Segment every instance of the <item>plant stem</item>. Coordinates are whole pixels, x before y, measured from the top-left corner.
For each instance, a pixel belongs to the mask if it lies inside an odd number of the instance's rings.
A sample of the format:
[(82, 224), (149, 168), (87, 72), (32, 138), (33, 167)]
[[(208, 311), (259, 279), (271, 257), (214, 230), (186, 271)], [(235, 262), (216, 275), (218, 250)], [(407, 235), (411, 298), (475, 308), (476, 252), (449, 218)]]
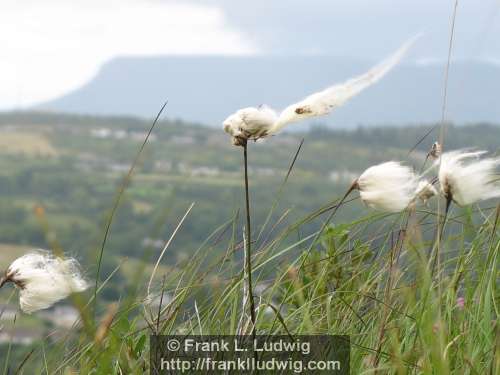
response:
[(120, 204), (122, 198), (132, 179), (134, 171), (139, 161), (143, 151), (163, 111), (168, 103), (168, 101), (166, 101), (157, 114), (133, 161), (126, 176), (120, 186), (110, 213), (106, 223), (104, 236), (101, 245), (98, 256), (96, 278), (94, 292), (94, 315), (97, 305), (97, 295), (99, 288), (99, 279), (103, 257), (105, 248), (115, 214)]
[(247, 285), (250, 309), (250, 315), (252, 324), (252, 328), (251, 332), (252, 338), (255, 338), (255, 328), (256, 324), (255, 309), (255, 305), (253, 293), (252, 280), (251, 250), (251, 228), (250, 205), (249, 189), (248, 176), (248, 163), (247, 146), (247, 142), (243, 143), (244, 165), (244, 175), (245, 189), (246, 211), (246, 228), (245, 232), (246, 236), (245, 257), (246, 261)]
[[(319, 231), (315, 236), (307, 250), (304, 252), (304, 256), (301, 261), (298, 268), (298, 272), (299, 274), (302, 270), (308, 257), (314, 246), (335, 215), (338, 210), (344, 203), (349, 195), (355, 190), (359, 188), (358, 185), (357, 180), (355, 180), (344, 195), (340, 200), (339, 203), (334, 206), (332, 212), (324, 223)], [(278, 311), (280, 311), (285, 302), (288, 298), (293, 284), (290, 284), (285, 293), (284, 297), (281, 302)], [(275, 317), (272, 327), (274, 328), (276, 321)]]
[[(444, 216), (442, 222), (441, 221), (438, 214), (438, 220), (440, 224), (437, 229), (436, 249), (436, 253), (432, 263), (431, 272), (431, 277), (433, 277), (436, 269), (436, 264), (438, 269), (438, 274), (440, 269), (440, 248), (443, 236), (447, 218), (452, 201), (451, 196), (446, 197), (446, 203)], [(438, 276), (438, 282), (440, 279)]]

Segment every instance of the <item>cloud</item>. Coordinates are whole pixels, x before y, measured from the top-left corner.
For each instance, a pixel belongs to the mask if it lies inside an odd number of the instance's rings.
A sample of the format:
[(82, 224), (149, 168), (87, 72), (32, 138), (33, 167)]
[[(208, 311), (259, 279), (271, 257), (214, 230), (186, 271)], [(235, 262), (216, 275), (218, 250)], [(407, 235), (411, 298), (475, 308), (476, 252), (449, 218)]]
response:
[(247, 37), (227, 24), (223, 11), (215, 6), (199, 4), (169, 3), (152, 0), (81, 0), (77, 1), (57, 0), (3, 0), (0, 4), (0, 83), (0, 108), (28, 105), (55, 97), (79, 86), (91, 78), (96, 72), (101, 64), (114, 57), (122, 55), (197, 54), (227, 54), (232, 55), (251, 54), (258, 51), (258, 47)]
[[(446, 59), (451, 17), (455, 1), (421, 0), (417, 1), (385, 0), (267, 0), (238, 1), (230, 0), (186, 0), (192, 3), (208, 5), (216, 4), (223, 9), (229, 20), (243, 30), (251, 30), (260, 47), (266, 51), (281, 54), (323, 54), (327, 55), (361, 57), (376, 60), (383, 57), (391, 48), (407, 38), (421, 31), (426, 32), (426, 38), (416, 47), (417, 53)], [(500, 33), (500, 0), (460, 0), (458, 6), (454, 55), (461, 58), (488, 57), (500, 58), (500, 45), (497, 40)]]
[[(402, 5), (400, 0), (256, 0), (250, 1), (216, 0), (0, 0), (0, 109), (46, 101), (63, 94), (85, 83), (95, 75), (100, 65), (117, 56), (129, 55), (192, 54), (232, 54), (325, 55), (357, 57), (375, 61), (382, 58), (404, 40), (420, 31), (425, 31), (425, 36), (412, 52), (410, 58), (426, 56), (432, 59), (446, 59), (448, 48), (450, 20), (454, 1), (423, 0)], [(500, 45), (497, 40), (500, 32), (500, 0), (460, 0), (458, 10), (453, 57), (460, 59), (479, 59), (495, 61), (500, 60)]]

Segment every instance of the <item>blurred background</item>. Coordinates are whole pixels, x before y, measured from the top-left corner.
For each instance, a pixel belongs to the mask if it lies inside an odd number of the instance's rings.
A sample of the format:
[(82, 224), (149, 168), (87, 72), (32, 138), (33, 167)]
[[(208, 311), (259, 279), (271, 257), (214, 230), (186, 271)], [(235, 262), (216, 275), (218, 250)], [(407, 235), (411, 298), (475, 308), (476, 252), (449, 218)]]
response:
[[(87, 277), (95, 278), (97, 258), (111, 206), (154, 117), (167, 98), (168, 106), (152, 135), (114, 219), (105, 252), (101, 280), (116, 271), (99, 297), (106, 303), (126, 297), (141, 266), (149, 276), (153, 262), (191, 201), (196, 204), (171, 246), (158, 274), (174, 274), (219, 226), (234, 218), (243, 205), (241, 154), (219, 127), (225, 117), (241, 107), (267, 104), (278, 109), (320, 89), (359, 74), (398, 48), (405, 40), (420, 32), (425, 33), (400, 66), (330, 116), (312, 121), (310, 129), (291, 125), (289, 133), (250, 146), (251, 190), (255, 228), (265, 237), (336, 199), (367, 166), (392, 159), (404, 160), (419, 169), (437, 133), (431, 133), (408, 158), (408, 151), (441, 117), (444, 78), (454, 1), (340, 0), (211, 1), (113, 0), (104, 1), (24, 0), (0, 1), (0, 256), (0, 268), (5, 269), (14, 258), (33, 248), (60, 248), (81, 260)], [(497, 151), (500, 135), (500, 110), (498, 90), (500, 83), (500, 0), (464, 0), (459, 3), (449, 79), (446, 148), (476, 147)], [(18, 306), (10, 288), (0, 291), (2, 329), (0, 342), (34, 343), (50, 329), (69, 329), (79, 314), (65, 303), (56, 307), (59, 320), (51, 319), (51, 313), (20, 317), (14, 330), (11, 323)], [(337, 223), (360, 216), (363, 205), (356, 200), (338, 213)], [(279, 189), (302, 137), (306, 139), (284, 191)], [(227, 242), (221, 241), (209, 252), (215, 256), (226, 251)], [(275, 208), (268, 228), (260, 227), (274, 202)], [(319, 223), (309, 223), (293, 240), (311, 232)], [(237, 231), (243, 225), (238, 217)]]

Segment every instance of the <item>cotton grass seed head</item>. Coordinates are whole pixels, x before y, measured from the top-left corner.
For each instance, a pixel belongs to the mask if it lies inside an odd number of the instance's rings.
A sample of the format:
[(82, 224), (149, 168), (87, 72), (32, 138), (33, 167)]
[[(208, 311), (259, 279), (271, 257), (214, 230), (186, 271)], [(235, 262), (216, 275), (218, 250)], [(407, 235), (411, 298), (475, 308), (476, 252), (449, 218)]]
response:
[(481, 158), (487, 151), (477, 151), (473, 152), (461, 150), (443, 153), (440, 160), (439, 172), (438, 176), (441, 190), (447, 200), (452, 201), (461, 206), (472, 204), (476, 202), (493, 198), (500, 197), (500, 175), (498, 171), (500, 164), (500, 157), (490, 158)]
[(398, 162), (392, 161), (373, 166), (364, 171), (361, 175), (355, 182), (355, 187), (359, 190), (361, 198), (365, 204), (371, 207), (382, 211), (393, 212), (400, 212), (407, 208), (410, 203), (414, 200), (416, 194), (418, 183), (418, 178), (409, 167), (405, 166)]
[(415, 196), (419, 199), (425, 204), (434, 196), (438, 196), (438, 192), (436, 188), (429, 181), (425, 180), (420, 180), (417, 186)]
[(288, 106), (283, 111), (276, 111), (269, 107), (264, 105), (257, 107), (248, 107), (240, 109), (226, 118), (223, 123), (223, 130), (231, 136), (233, 145), (240, 146), (245, 146), (248, 140), (256, 140), (276, 134), (289, 124), (299, 122), (309, 118), (327, 115), (338, 108), (363, 91), (380, 80), (397, 65), (420, 35), (417, 35), (409, 40), (390, 56), (365, 73), (341, 83), (332, 85), (327, 88), (312, 94), (301, 100)]
[(442, 152), (442, 147), (440, 143), (438, 142), (434, 142), (427, 156), (433, 158), (431, 159), (435, 159), (439, 158)]
[(8, 268), (0, 282), (0, 287), (8, 282), (12, 282), (19, 289), (20, 307), (24, 312), (29, 313), (48, 308), (57, 302), (67, 297), (72, 293), (84, 291), (88, 287), (88, 283), (83, 279), (78, 262), (72, 258), (61, 258), (53, 256), (50, 252), (41, 250), (36, 250), (25, 255), (15, 260)]

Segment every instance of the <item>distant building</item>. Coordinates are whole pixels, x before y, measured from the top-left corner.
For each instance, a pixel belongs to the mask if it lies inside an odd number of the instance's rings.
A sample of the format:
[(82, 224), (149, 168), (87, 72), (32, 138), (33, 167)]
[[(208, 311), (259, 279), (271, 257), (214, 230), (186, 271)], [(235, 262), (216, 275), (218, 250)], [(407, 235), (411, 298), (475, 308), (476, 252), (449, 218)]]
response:
[(252, 169), (258, 176), (265, 177), (270, 177), (284, 174), (284, 171), (280, 171), (276, 169), (267, 167), (258, 167), (254, 169)]
[[(143, 132), (141, 132), (133, 131), (129, 133), (129, 137), (133, 140), (136, 141), (141, 142), (145, 140), (148, 134), (149, 133)], [(148, 140), (148, 142), (153, 142), (157, 140), (157, 136), (154, 134), (150, 134)]]
[(329, 175), (329, 179), (334, 182), (351, 182), (355, 180), (359, 175), (360, 174), (345, 170), (343, 171), (342, 171), (333, 170), (335, 171), (331, 171)]
[(80, 323), (80, 315), (79, 311), (75, 308), (71, 306), (67, 305), (60, 305), (62, 306), (57, 306), (50, 310), (41, 312), (37, 315), (40, 317), (52, 323), (55, 327), (61, 328), (70, 329), (74, 327), (78, 327)]
[[(111, 138), (119, 140), (129, 139), (135, 141), (143, 141), (146, 137), (148, 133), (144, 132), (132, 131), (129, 132), (125, 130), (121, 129), (116, 130), (112, 130), (108, 128), (99, 128), (95, 129), (91, 129), (90, 133), (92, 137), (103, 139)], [(148, 140), (148, 141), (152, 142), (157, 140), (157, 136), (153, 134), (150, 134)]]
[(164, 240), (160, 239), (155, 239), (147, 237), (143, 239), (141, 245), (145, 248), (154, 248), (159, 249), (163, 248), (165, 243)]
[(97, 129), (92, 129), (91, 132), (91, 136), (97, 138), (105, 139), (110, 137), (112, 132), (110, 129), (106, 128), (101, 128)]
[(214, 177), (219, 175), (222, 173), (218, 167), (206, 166), (203, 165), (199, 166), (192, 166), (181, 162), (177, 164), (177, 168), (180, 174), (193, 176), (194, 177)]
[(180, 145), (190, 145), (195, 144), (195, 138), (190, 136), (173, 136), (168, 140), (171, 142)]
[(42, 332), (33, 329), (19, 328), (9, 328), (0, 330), (0, 344), (7, 344), (26, 345), (30, 345), (42, 338)]
[(191, 168), (190, 174), (191, 176), (206, 177), (213, 177), (217, 176), (221, 173), (220, 172), (219, 168), (215, 167), (205, 166), (197, 166), (199, 167), (195, 167)]
[(163, 172), (169, 172), (171, 171), (173, 166), (171, 161), (163, 160), (156, 160), (154, 166), (155, 170), (157, 170)]
[(128, 172), (130, 168), (130, 165), (128, 164), (116, 163), (111, 163), (107, 166), (110, 171), (119, 173)]

